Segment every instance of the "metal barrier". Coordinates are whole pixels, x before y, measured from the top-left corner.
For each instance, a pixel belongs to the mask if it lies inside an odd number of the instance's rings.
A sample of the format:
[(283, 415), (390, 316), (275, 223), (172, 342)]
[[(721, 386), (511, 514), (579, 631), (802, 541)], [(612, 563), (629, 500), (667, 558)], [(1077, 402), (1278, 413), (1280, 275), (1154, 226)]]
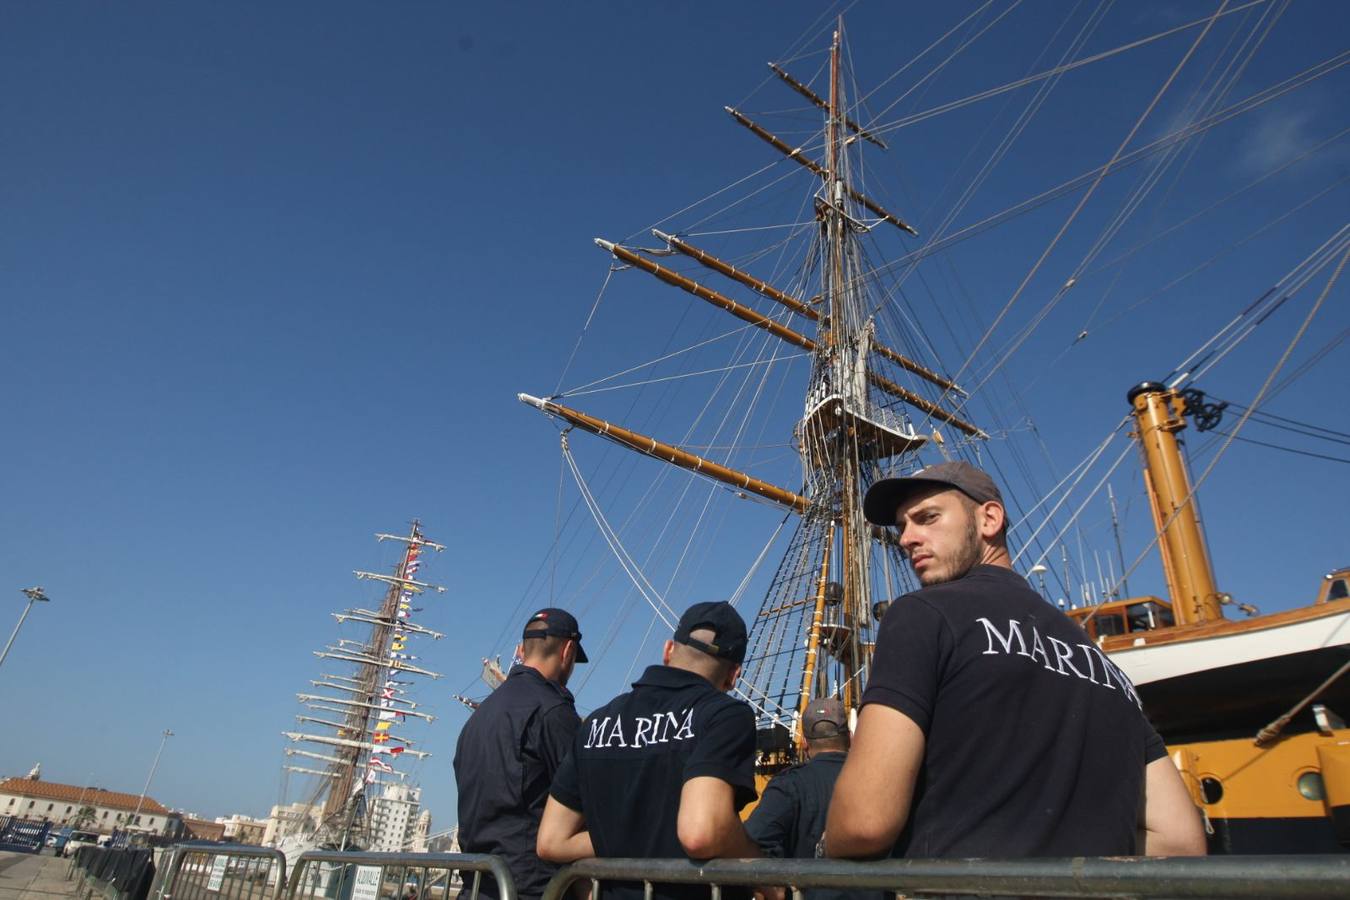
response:
[[(446, 900), (453, 896), (477, 900), (485, 873), (497, 882), (493, 894), (500, 900), (516, 900), (516, 892), (509, 872), (500, 857), (482, 854), (425, 853), (416, 854), (337, 851), (309, 851), (294, 861), (286, 896), (289, 900), (321, 897), (339, 900)], [(457, 887), (454, 880), (460, 872), (467, 886)]]
[(174, 845), (160, 861), (159, 875), (148, 896), (154, 900), (194, 900), (198, 898), (230, 898), (234, 900), (274, 900), (283, 896), (287, 883), (286, 858), (279, 850), (246, 845), (232, 845), (195, 842)]
[(0, 850), (34, 853), (39, 853), (44, 845), (52, 827), (51, 823), (43, 821), (33, 821), (14, 816), (0, 816)]
[(585, 859), (562, 869), (549, 883), (541, 900), (564, 900), (574, 882), (590, 880), (592, 897), (605, 898), (598, 890), (607, 882), (642, 883), (645, 900), (661, 895), (661, 885), (700, 885), (708, 887), (711, 900), (721, 900), (723, 887), (791, 886), (791, 900), (802, 900), (801, 891), (816, 888), (855, 891), (881, 891), (910, 898), (976, 895), (983, 897), (1142, 898), (1344, 898), (1350, 895), (1350, 856), (1231, 856), (1187, 858), (1104, 858), (980, 860), (893, 860), (859, 863), (837, 860), (714, 860), (701, 864), (679, 859)]
[(87, 899), (97, 896), (110, 900), (145, 900), (156, 874), (152, 851), (139, 848), (114, 849), (94, 846), (82, 846), (76, 850), (66, 873), (67, 880), (76, 881), (75, 896)]

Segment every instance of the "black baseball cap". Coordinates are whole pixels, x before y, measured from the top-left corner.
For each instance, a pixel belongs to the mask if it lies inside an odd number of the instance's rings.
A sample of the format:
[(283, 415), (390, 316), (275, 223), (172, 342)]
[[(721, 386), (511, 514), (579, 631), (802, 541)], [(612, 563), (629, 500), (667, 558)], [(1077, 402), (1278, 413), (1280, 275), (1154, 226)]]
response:
[[(691, 606), (681, 617), (673, 637), (675, 642), (689, 646), (715, 657), (740, 664), (744, 661), (748, 642), (748, 634), (746, 624), (738, 612), (728, 602), (705, 602)], [(714, 639), (711, 643), (690, 637), (691, 632), (701, 629), (713, 630)]]
[(580, 642), (582, 636), (576, 619), (570, 613), (558, 608), (544, 608), (532, 615), (525, 625), (522, 637), (526, 638), (546, 636), (557, 636), (571, 639), (577, 642), (577, 651), (576, 662), (586, 664), (589, 660)]
[(1001, 493), (991, 477), (981, 469), (965, 461), (946, 461), (919, 470), (909, 476), (883, 479), (873, 484), (866, 493), (863, 506), (865, 517), (874, 524), (894, 527), (897, 507), (910, 496), (938, 484), (957, 489), (977, 503), (997, 502), (1006, 509)]
[(848, 727), (848, 714), (841, 699), (830, 697), (813, 699), (808, 705), (802, 718), (802, 735), (808, 740), (831, 738), (846, 734)]

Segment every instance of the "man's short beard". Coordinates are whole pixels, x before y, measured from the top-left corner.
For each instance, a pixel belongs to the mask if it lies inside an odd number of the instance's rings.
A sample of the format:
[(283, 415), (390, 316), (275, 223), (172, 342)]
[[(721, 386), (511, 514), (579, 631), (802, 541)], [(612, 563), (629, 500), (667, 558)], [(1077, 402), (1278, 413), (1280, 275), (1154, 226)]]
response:
[(983, 543), (981, 539), (978, 522), (975, 514), (972, 509), (965, 538), (966, 538), (957, 561), (956, 570), (953, 574), (951, 580), (962, 577), (980, 563), (983, 550)]
[(972, 502), (965, 504), (968, 515), (967, 529), (961, 546), (957, 548), (951, 559), (952, 563), (950, 570), (937, 573), (931, 581), (920, 577), (920, 582), (926, 586), (944, 583), (959, 579), (980, 563), (983, 553), (983, 542), (980, 535), (977, 515), (978, 507)]

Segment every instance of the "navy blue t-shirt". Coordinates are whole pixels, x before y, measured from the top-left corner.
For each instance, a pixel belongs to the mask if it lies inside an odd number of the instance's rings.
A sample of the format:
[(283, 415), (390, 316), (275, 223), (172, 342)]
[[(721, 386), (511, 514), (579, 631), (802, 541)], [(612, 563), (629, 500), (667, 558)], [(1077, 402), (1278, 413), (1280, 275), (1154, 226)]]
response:
[(904, 857), (986, 857), (1126, 855), (1135, 853), (1145, 765), (1166, 755), (1166, 748), (1144, 715), (1133, 685), (1073, 621), (1042, 599), (1019, 574), (1002, 566), (982, 565), (956, 581), (926, 587), (893, 603), (880, 625), (872, 670), (862, 701), (899, 709), (925, 732), (926, 748), (907, 825), (893, 853)]
[[(583, 814), (598, 857), (684, 858), (686, 854), (678, 840), (677, 819), (683, 783), (698, 776), (717, 777), (732, 786), (737, 810), (754, 800), (755, 719), (750, 706), (721, 692), (699, 674), (664, 666), (650, 666), (629, 691), (585, 717), (576, 735), (572, 750), (555, 777), (549, 794), (560, 803)], [(707, 887), (674, 888), (660, 887), (656, 897), (707, 896)], [(643, 896), (641, 886), (616, 885), (604, 897)]]

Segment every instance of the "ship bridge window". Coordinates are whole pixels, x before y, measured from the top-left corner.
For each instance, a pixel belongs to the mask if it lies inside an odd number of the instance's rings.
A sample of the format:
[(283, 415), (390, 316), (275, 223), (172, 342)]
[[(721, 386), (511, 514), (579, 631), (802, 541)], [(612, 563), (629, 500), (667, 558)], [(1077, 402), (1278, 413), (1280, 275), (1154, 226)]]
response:
[(1087, 620), (1091, 637), (1098, 638), (1125, 634), (1129, 630), (1123, 615), (1116, 613), (1100, 613)]
[(1142, 631), (1171, 626), (1175, 623), (1170, 610), (1151, 601), (1133, 604), (1128, 607), (1129, 631)]
[(1329, 601), (1340, 600), (1350, 598), (1350, 585), (1345, 578), (1335, 580), (1329, 589), (1328, 598)]

